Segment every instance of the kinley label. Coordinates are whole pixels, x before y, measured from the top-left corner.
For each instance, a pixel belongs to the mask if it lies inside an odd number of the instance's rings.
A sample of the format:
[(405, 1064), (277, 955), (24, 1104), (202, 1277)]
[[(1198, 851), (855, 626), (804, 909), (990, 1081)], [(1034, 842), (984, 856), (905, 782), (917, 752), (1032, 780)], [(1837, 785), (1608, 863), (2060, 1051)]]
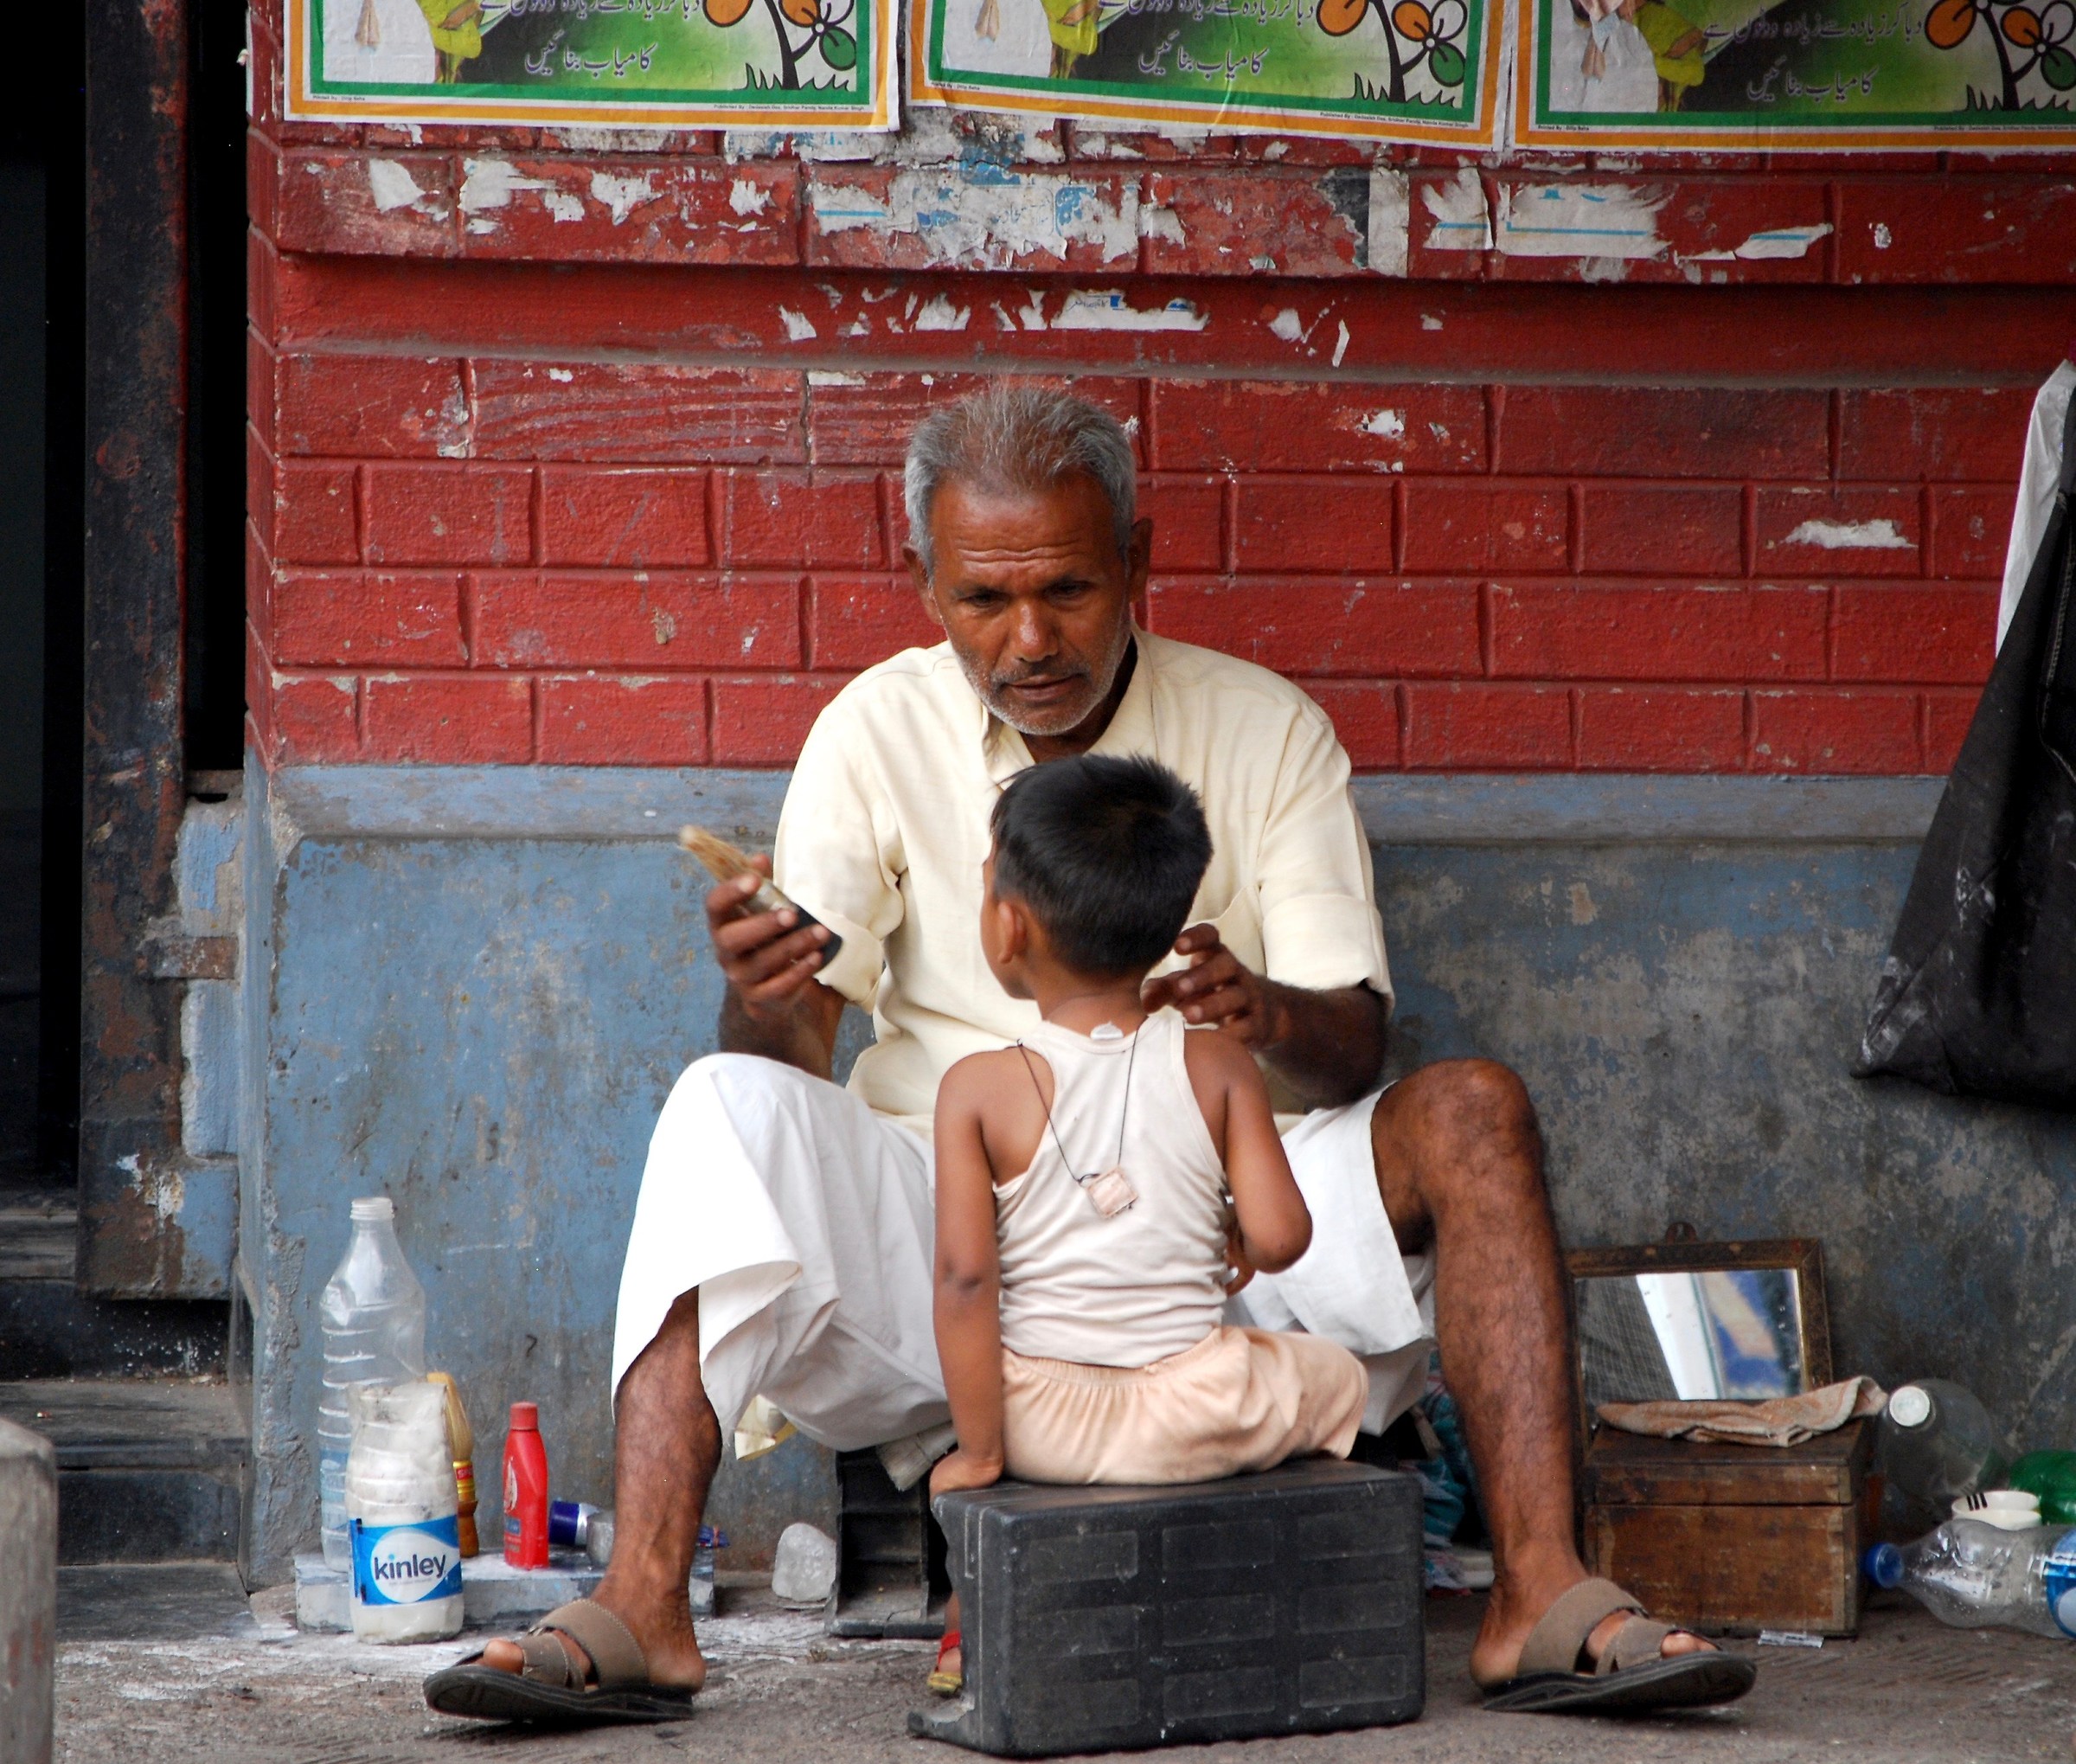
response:
[(445, 1517), (391, 1526), (370, 1526), (357, 1519), (349, 1522), (353, 1556), (355, 1599), (362, 1605), (413, 1604), (430, 1599), (459, 1595), (463, 1589), (457, 1517), (450, 1515)]

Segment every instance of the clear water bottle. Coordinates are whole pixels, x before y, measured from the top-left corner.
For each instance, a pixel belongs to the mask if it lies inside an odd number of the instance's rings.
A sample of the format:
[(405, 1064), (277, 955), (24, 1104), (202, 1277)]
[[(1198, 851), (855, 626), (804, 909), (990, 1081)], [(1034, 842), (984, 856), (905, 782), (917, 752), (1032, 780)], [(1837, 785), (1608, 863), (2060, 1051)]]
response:
[(1924, 1379), (1898, 1387), (1891, 1395), (1878, 1426), (1874, 1468), (1885, 1478), (1883, 1529), (1904, 1536), (1919, 1535), (1939, 1524), (1951, 1513), (1954, 1501), (2000, 1481), (2009, 1462), (2009, 1450), (1982, 1403), (1965, 1388), (1946, 1380)]
[(1868, 1576), (1879, 1587), (1904, 1588), (1942, 1621), (1956, 1626), (2003, 1626), (2053, 1637), (2076, 1638), (2076, 1530), (2054, 1525), (2009, 1531), (1972, 1518), (1955, 1517), (1913, 1544), (1876, 1544), (1863, 1559)]
[(352, 1422), (348, 1390), (359, 1383), (395, 1384), (422, 1380), (425, 1373), (426, 1299), (422, 1287), (407, 1263), (394, 1232), (393, 1203), (386, 1196), (355, 1199), (351, 1204), (352, 1235), (346, 1254), (324, 1291), (319, 1307), (324, 1359), (318, 1427), (322, 1545), (326, 1563), (334, 1568), (349, 1569), (352, 1562), (345, 1503), (347, 1465), (352, 1444)]

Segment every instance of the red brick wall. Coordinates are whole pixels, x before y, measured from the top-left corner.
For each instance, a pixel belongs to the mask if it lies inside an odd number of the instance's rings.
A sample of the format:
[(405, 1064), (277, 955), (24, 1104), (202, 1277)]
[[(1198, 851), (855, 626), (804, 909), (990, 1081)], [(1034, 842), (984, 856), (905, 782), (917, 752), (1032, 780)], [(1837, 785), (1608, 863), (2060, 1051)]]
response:
[[(1063, 376), (1134, 422), (1157, 536), (1151, 628), (1252, 657), (1301, 681), (1330, 710), (1360, 767), (1911, 773), (1946, 769), (1988, 665), (2002, 549), (2030, 393), (2076, 333), (2076, 160), (1721, 161), (1661, 169), (1663, 258), (1618, 266), (1432, 248), (1422, 189), (1458, 175), (1438, 156), (1381, 155), (1411, 178), (1407, 276), (1368, 270), (1360, 239), (1371, 155), (1335, 144), (1221, 138), (1195, 148), (1047, 127), (1025, 137), (1004, 176), (1094, 206), (1124, 233), (1069, 241), (1064, 259), (996, 238), (942, 264), (920, 233), (826, 224), (834, 213), (958, 170), (727, 155), (718, 136), (676, 136), (661, 154), (547, 133), (312, 128), (278, 121), (274, 21), (259, 17), (251, 156), (250, 697), (253, 741), (265, 761), (785, 765), (825, 697), (855, 670), (932, 632), (900, 574), (899, 458), (913, 418), (990, 372)], [(1024, 313), (1090, 288), (1119, 288), (1138, 310), (1189, 301), (1198, 330), (1029, 330)], [(1799, 260), (1705, 259), (1763, 228), (1828, 222), (1833, 230)], [(1650, 182), (1646, 170), (1582, 163), (1536, 180)], [(1884, 541), (1826, 548), (1795, 536), (1814, 520)], [(967, 124), (967, 154), (1001, 157), (1015, 135)], [(1489, 201), (1531, 168), (1483, 170)]]

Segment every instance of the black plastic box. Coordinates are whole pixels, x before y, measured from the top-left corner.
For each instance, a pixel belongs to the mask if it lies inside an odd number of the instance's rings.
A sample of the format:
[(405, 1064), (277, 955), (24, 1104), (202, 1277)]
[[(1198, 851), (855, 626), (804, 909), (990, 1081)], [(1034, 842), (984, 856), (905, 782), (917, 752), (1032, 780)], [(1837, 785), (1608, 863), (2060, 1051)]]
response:
[(1063, 1488), (1012, 1484), (942, 1497), (934, 1507), (947, 1539), (949, 1572), (961, 1598), (965, 1688), (959, 1701), (910, 1714), (910, 1731), (1003, 1756), (1032, 1756), (1363, 1727), (1416, 1719), (1424, 1706), (1420, 1487), (1410, 1474), (1317, 1459), (1215, 1483), (1144, 1488)]

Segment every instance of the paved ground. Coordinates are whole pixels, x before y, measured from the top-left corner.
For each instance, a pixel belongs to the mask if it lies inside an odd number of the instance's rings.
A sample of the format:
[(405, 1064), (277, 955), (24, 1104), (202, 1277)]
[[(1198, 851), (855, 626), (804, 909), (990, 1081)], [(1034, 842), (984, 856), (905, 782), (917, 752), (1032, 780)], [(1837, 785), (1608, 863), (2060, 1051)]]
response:
[[(279, 1593), (245, 1602), (227, 1568), (67, 1569), (61, 1591), (57, 1748), (67, 1764), (240, 1764), (249, 1759), (314, 1764), (551, 1764), (722, 1759), (733, 1764), (924, 1764), (956, 1755), (905, 1736), (905, 1711), (918, 1701), (930, 1651), (924, 1645), (830, 1642), (816, 1619), (785, 1613), (753, 1589), (735, 1589), (730, 1611), (702, 1628), (715, 1673), (694, 1721), (662, 1729), (540, 1738), (432, 1716), (419, 1697), (419, 1679), (473, 1644), (388, 1649), (294, 1632)], [(1846, 1760), (1955, 1764), (1966, 1761), (2069, 1760), (2076, 1716), (2076, 1646), (2004, 1632), (1947, 1630), (1913, 1607), (1875, 1609), (1859, 1639), (1811, 1651), (1764, 1648), (1758, 1689), (1733, 1709), (1628, 1724), (1488, 1715), (1478, 1709), (1463, 1671), (1480, 1600), (1430, 1600), (1428, 1713), (1410, 1727), (1321, 1737), (1176, 1749), (1205, 1764), (1346, 1764), (1374, 1759), (1429, 1764), (1490, 1759), (1508, 1764), (1706, 1764)]]

